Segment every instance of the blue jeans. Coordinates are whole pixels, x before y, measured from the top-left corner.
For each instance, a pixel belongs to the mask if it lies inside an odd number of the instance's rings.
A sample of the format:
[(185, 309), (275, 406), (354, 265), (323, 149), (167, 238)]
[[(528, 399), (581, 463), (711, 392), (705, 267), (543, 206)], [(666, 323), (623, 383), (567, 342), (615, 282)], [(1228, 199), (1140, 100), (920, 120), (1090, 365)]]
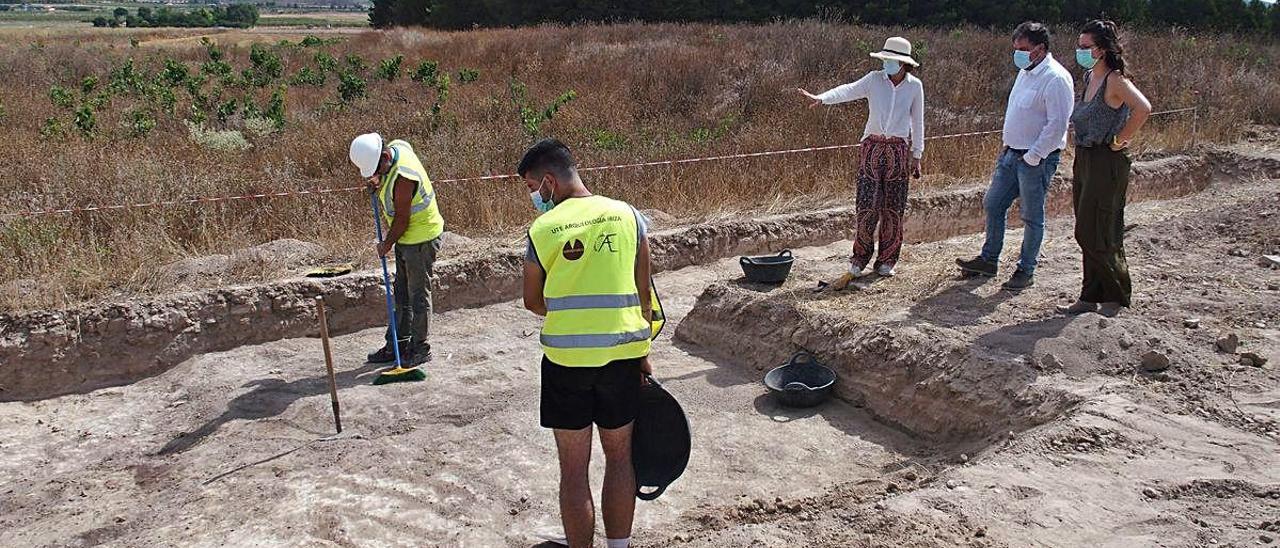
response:
[(1007, 213), (1015, 198), (1020, 198), (1020, 215), (1024, 225), (1024, 231), (1018, 268), (1030, 274), (1034, 273), (1044, 235), (1045, 213), (1045, 202), (1051, 182), (1060, 162), (1060, 152), (1054, 152), (1033, 167), (1022, 160), (1022, 153), (1011, 149), (1004, 149), (999, 158), (984, 203), (986, 218), (986, 239), (979, 257), (990, 262), (998, 262), (1003, 247)]

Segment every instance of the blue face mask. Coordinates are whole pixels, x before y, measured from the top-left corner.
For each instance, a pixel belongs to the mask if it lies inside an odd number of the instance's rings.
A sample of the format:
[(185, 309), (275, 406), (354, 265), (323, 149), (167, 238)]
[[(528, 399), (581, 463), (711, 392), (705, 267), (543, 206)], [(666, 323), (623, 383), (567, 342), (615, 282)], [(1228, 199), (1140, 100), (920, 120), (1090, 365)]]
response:
[(901, 63), (895, 60), (884, 59), (883, 62), (883, 68), (886, 74), (890, 76), (896, 75), (901, 69)]
[(540, 193), (543, 185), (540, 185), (539, 189), (531, 192), (530, 195), (532, 203), (536, 210), (540, 213), (546, 213), (555, 207), (554, 198), (544, 200)]
[(1092, 56), (1092, 49), (1076, 49), (1076, 63), (1085, 69), (1092, 69), (1096, 64), (1098, 60)]
[(1016, 67), (1021, 70), (1025, 70), (1031, 66), (1031, 55), (1029, 51), (1015, 50), (1013, 53), (1013, 61)]

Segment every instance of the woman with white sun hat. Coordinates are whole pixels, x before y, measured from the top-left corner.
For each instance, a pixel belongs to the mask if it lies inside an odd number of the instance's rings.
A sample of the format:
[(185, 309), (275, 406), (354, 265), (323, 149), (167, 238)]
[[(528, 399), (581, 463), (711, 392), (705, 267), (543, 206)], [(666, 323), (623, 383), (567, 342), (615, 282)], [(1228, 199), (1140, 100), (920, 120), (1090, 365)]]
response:
[(875, 249), (874, 235), (879, 225), (879, 252), (873, 267), (880, 276), (894, 275), (903, 240), (903, 215), (907, 201), (909, 177), (921, 177), (921, 161), (924, 149), (924, 96), (922, 82), (910, 73), (920, 64), (911, 55), (912, 45), (905, 37), (890, 37), (881, 50), (871, 53), (870, 57), (880, 60), (883, 68), (871, 72), (855, 82), (842, 85), (818, 95), (799, 89), (800, 93), (811, 101), (810, 108), (867, 98), (869, 111), (862, 139), (857, 180), (857, 233), (848, 272), (832, 284), (832, 289), (839, 290), (861, 275), (870, 263)]

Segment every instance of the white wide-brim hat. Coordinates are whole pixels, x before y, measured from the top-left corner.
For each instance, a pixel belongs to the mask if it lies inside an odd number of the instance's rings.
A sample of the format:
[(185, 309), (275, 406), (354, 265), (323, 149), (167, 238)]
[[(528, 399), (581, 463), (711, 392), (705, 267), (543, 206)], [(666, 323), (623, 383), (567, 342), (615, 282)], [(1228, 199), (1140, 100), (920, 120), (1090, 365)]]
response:
[(887, 39), (882, 50), (870, 53), (870, 57), (881, 59), (893, 60), (913, 66), (919, 66), (919, 63), (911, 57), (912, 48), (911, 44), (906, 38), (900, 37), (892, 37)]

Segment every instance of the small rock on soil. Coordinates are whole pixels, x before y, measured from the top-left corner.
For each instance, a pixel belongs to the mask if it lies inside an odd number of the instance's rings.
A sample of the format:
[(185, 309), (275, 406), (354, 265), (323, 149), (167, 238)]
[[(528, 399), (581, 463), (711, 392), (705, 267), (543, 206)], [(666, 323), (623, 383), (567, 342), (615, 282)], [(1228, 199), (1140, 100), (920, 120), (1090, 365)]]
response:
[(1218, 339), (1216, 342), (1216, 346), (1219, 351), (1225, 353), (1235, 353), (1239, 345), (1239, 338), (1237, 334), (1232, 333)]
[(1169, 368), (1171, 363), (1168, 357), (1163, 353), (1156, 351), (1149, 351), (1142, 356), (1142, 367), (1144, 371), (1151, 372), (1158, 372), (1163, 371)]

